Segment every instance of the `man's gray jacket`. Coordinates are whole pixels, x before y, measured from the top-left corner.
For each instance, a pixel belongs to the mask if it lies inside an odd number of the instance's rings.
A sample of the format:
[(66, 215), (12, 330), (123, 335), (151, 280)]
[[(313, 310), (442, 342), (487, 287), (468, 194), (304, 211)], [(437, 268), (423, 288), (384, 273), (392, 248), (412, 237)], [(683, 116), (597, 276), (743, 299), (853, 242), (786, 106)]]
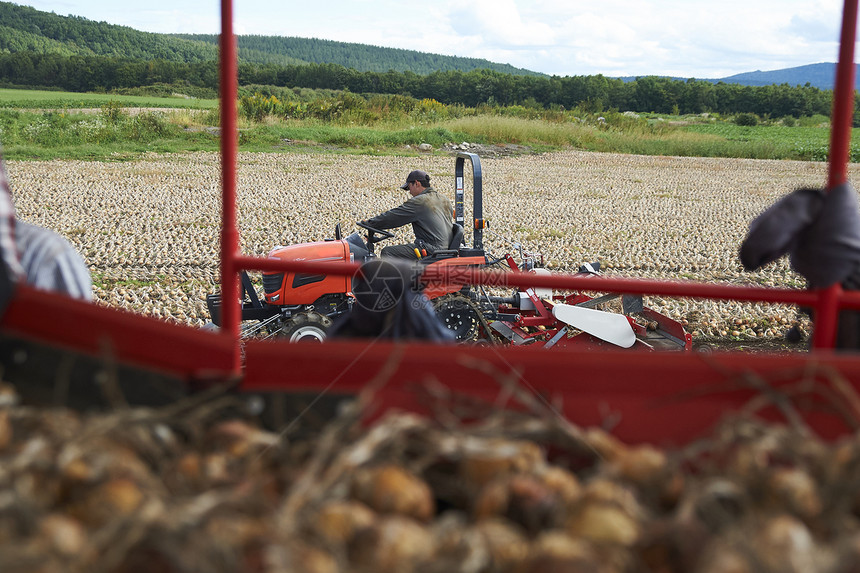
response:
[(401, 205), (365, 221), (366, 225), (379, 229), (391, 229), (411, 223), (416, 241), (423, 241), (427, 247), (437, 250), (447, 248), (452, 236), (453, 216), (453, 209), (449, 200), (436, 192), (432, 187), (428, 187), (420, 194), (409, 199)]

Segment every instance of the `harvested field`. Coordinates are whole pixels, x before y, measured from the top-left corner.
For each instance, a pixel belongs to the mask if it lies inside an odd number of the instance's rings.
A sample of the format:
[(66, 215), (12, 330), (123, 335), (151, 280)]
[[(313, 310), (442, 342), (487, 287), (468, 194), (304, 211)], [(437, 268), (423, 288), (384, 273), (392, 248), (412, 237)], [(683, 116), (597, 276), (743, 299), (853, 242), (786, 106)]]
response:
[[(780, 196), (802, 186), (821, 186), (826, 179), (826, 164), (802, 162), (637, 156), (572, 152), (483, 159), (485, 217), (491, 221), (483, 240), (489, 251), (500, 256), (519, 243), (527, 250), (542, 252), (551, 270), (573, 271), (585, 262), (600, 261), (606, 276), (665, 278), (803, 288), (802, 278), (791, 271), (784, 259), (753, 274), (742, 271), (736, 252), (750, 221)], [(220, 210), (220, 167), (217, 153), (152, 155), (135, 162), (9, 162), (8, 169), (20, 218), (54, 229), (70, 239), (88, 262), (94, 278), (94, 292), (98, 302), (180, 322), (201, 325), (208, 319), (204, 295), (217, 290)], [(331, 237), (336, 223), (341, 222), (347, 234), (356, 228), (353, 223), (399, 204), (407, 196), (396, 188), (411, 169), (420, 168), (430, 173), (435, 187), (453, 195), (453, 158), (445, 156), (395, 157), (301, 154), (241, 154), (238, 177), (242, 250), (248, 254), (265, 255), (271, 247)], [(651, 299), (646, 304), (688, 323), (688, 329), (701, 337), (781, 337), (786, 325), (798, 320), (809, 329), (793, 308), (744, 304)], [(467, 219), (472, 191), (467, 188)], [(399, 238), (411, 237), (411, 231), (401, 230)]]

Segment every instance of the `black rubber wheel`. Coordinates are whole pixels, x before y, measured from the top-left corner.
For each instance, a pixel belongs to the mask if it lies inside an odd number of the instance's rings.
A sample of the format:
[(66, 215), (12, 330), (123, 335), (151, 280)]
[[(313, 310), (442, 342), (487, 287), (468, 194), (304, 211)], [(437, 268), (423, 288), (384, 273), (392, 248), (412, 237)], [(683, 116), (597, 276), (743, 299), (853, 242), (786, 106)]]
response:
[(281, 338), (286, 338), (291, 342), (323, 342), (332, 323), (331, 319), (325, 316), (315, 312), (305, 312), (293, 316), (285, 322), (278, 336)]
[(481, 321), (478, 312), (469, 300), (460, 295), (453, 294), (441, 297), (433, 301), (436, 314), (447, 328), (453, 332), (458, 342), (476, 341), (481, 338)]

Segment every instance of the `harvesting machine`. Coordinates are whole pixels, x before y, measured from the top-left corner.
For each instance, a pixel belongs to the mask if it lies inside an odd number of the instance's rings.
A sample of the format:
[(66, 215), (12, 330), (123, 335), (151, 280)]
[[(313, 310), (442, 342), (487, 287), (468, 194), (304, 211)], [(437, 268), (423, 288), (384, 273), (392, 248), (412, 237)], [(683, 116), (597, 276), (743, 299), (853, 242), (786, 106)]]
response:
[[(609, 294), (594, 298), (579, 292), (556, 295), (552, 289), (517, 289), (504, 295), (492, 294), (482, 286), (474, 287), (457, 278), (463, 269), (495, 269), (501, 267), (512, 273), (548, 275), (541, 256), (518, 247), (519, 263), (510, 252), (497, 258), (485, 251), (482, 231), (488, 226), (483, 217), (483, 173), (479, 155), (460, 152), (455, 161), (455, 205), (452, 238), (446, 249), (422, 254), (412, 270), (416, 283), (423, 283), (423, 291), (432, 302), (437, 316), (454, 334), (457, 342), (526, 345), (559, 349), (574, 345), (597, 347), (608, 345), (623, 348), (691, 350), (693, 340), (680, 323), (643, 305), (641, 296)], [(350, 312), (355, 302), (350, 277), (339, 274), (314, 274), (284, 271), (262, 272), (262, 292), (257, 291), (248, 273), (243, 269), (240, 273), (242, 337), (284, 338), (292, 342), (324, 340), (333, 321)], [(389, 232), (358, 223), (367, 233), (364, 238), (357, 232), (344, 237), (339, 223), (335, 226), (334, 239), (273, 248), (266, 258), (284, 261), (363, 263), (375, 259), (375, 244), (395, 236)], [(466, 160), (471, 164), (473, 196), (471, 212), (476, 214), (471, 246), (464, 246), (464, 177)], [(209, 294), (206, 301), (214, 325), (222, 326), (221, 294)], [(599, 262), (581, 265), (578, 276), (599, 276)], [(621, 298), (623, 314), (607, 312), (598, 307)], [(506, 274), (497, 273), (498, 286), (506, 284)]]
[[(222, 162), (222, 203), (220, 329), (207, 331), (91, 304), (18, 285), (0, 320), (0, 357), (4, 381), (16, 383), (25, 402), (113, 407), (119, 404), (162, 403), (193, 392), (225, 385), (238, 394), (357, 394), (373, 383), (375, 413), (393, 406), (426, 413), (426, 383), (444, 387), (490, 403), (500, 395), (500, 379), (522, 381), (524, 389), (555, 400), (558, 414), (581, 426), (612, 424), (613, 435), (632, 444), (646, 442), (667, 446), (684, 444), (708, 431), (729, 412), (737, 411), (765, 389), (791, 402), (796, 413), (824, 438), (833, 438), (853, 430), (840, 413), (853, 404), (849, 395), (860, 386), (860, 355), (833, 350), (840, 311), (860, 308), (860, 294), (834, 286), (819, 291), (719, 285), (690, 281), (662, 281), (610, 278), (588, 274), (505, 273), (505, 285), (520, 292), (543, 289), (791, 304), (809, 308), (815, 320), (812, 347), (808, 353), (776, 354), (657, 352), (571, 346), (548, 352), (534, 344), (488, 345), (450, 345), (440, 360), (439, 346), (416, 342), (330, 341), (323, 344), (290, 344), (285, 341), (240, 337), (240, 270), (350, 278), (358, 267), (357, 261), (305, 261), (241, 255), (236, 224), (236, 115), (237, 69), (232, 0), (222, 0), (221, 58)], [(832, 120), (828, 189), (844, 183), (854, 102), (854, 53), (858, 0), (845, 0)], [(458, 270), (457, 280), (478, 289), (498, 284), (498, 271), (466, 266)], [(775, 407), (762, 409), (761, 415), (779, 419), (781, 411)], [(481, 232), (481, 214), (474, 212), (475, 233)], [(561, 303), (576, 308), (576, 300)]]

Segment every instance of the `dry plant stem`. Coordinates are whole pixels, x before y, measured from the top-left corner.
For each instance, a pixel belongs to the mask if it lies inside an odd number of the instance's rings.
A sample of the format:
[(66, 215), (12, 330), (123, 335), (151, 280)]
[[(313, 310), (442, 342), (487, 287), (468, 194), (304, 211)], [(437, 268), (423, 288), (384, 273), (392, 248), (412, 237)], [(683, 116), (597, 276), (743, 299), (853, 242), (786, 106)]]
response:
[(118, 367), (115, 354), (112, 343), (109, 338), (105, 338), (100, 341), (100, 352), (104, 366), (102, 371), (103, 375), (101, 382), (102, 392), (110, 405), (115, 409), (128, 409), (128, 403), (121, 390), (118, 378)]
[[(693, 398), (751, 388), (763, 394), (752, 398), (745, 407), (750, 413), (772, 404), (781, 411), (786, 420), (800, 431), (811, 433), (794, 405), (791, 397), (819, 395), (823, 396), (831, 407), (840, 415), (848, 426), (855, 429), (860, 428), (860, 398), (843, 384), (833, 390), (829, 386), (838, 384), (839, 374), (813, 363), (808, 364), (802, 368), (773, 374), (769, 381), (752, 372), (735, 373), (728, 370), (704, 355), (702, 359), (708, 361), (713, 368), (725, 376), (726, 381), (718, 384), (698, 386), (692, 389), (655, 402), (655, 406), (681, 402)], [(773, 384), (790, 381), (794, 382), (777, 390)], [(822, 377), (831, 384), (822, 383), (818, 378)], [(843, 402), (848, 401), (850, 410)]]
[(235, 386), (235, 382), (229, 382), (222, 385), (212, 387), (197, 394), (182, 399), (168, 406), (155, 409), (149, 408), (136, 408), (107, 414), (93, 419), (70, 443), (83, 443), (98, 436), (108, 435), (117, 429), (135, 424), (150, 424), (180, 420), (187, 424), (193, 425), (196, 421), (204, 420), (216, 412), (241, 403), (240, 399), (227, 393)]
[[(773, 404), (782, 412), (786, 419), (795, 429), (808, 436), (813, 434), (793, 404), (793, 398), (818, 395), (823, 397), (828, 405), (843, 419), (847, 426), (855, 430), (860, 428), (860, 415), (858, 409), (858, 398), (856, 393), (837, 371), (814, 364), (809, 364), (801, 370), (802, 375), (798, 381), (777, 390), (757, 375), (743, 377), (742, 381), (763, 392), (764, 395), (751, 399), (744, 409), (750, 413)], [(789, 380), (796, 378), (796, 374), (781, 376), (780, 379)]]
[(751, 372), (743, 372), (740, 377), (740, 382), (760, 392), (759, 396), (752, 398), (740, 411), (753, 412), (771, 404), (778, 408), (794, 430), (803, 436), (811, 436), (812, 432), (794, 407), (790, 399), (785, 392), (780, 391), (773, 387), (760, 376)]
[(355, 467), (366, 460), (365, 455), (356, 455), (356, 452), (372, 451), (375, 444), (385, 440), (388, 427), (381, 433), (378, 426), (361, 441), (346, 447), (348, 436), (365, 415), (377, 391), (389, 381), (396, 371), (402, 359), (405, 349), (404, 345), (397, 345), (380, 371), (365, 387), (354, 402), (347, 405), (343, 412), (324, 431), (306, 468), (291, 489), (289, 494), (282, 505), (282, 528), (289, 533), (294, 532), (296, 526), (295, 517), (305, 506), (316, 504), (328, 495), (329, 489)]
[(164, 513), (164, 506), (159, 502), (153, 500), (145, 504), (136, 512), (124, 519), (96, 533), (92, 541), (93, 545), (97, 548), (95, 554), (99, 556), (97, 562), (93, 564), (81, 563), (80, 571), (90, 571), (94, 573), (108, 573), (115, 570), (130, 550), (143, 539), (149, 529), (155, 526)]
[(501, 372), (494, 366), (490, 362), (464, 357), (457, 361), (461, 366), (475, 369), (492, 377), (498, 382), (507, 403), (507, 396), (512, 396), (536, 415), (550, 423), (555, 428), (572, 441), (585, 447), (599, 457), (599, 453), (592, 448), (582, 430), (570, 422), (543, 397), (536, 397), (532, 391), (522, 386), (523, 379), (520, 372), (513, 369), (508, 373)]
[(830, 381), (836, 391), (845, 401), (850, 407), (855, 429), (860, 425), (860, 396), (856, 390), (845, 378), (841, 373), (831, 367), (825, 368)]
[(450, 389), (438, 380), (434, 378), (425, 381), (422, 387), (428, 398), (428, 405), (433, 417), (443, 428), (452, 430), (461, 426), (461, 418), (453, 412), (453, 395)]
[[(479, 420), (482, 428), (487, 429), (505, 423), (501, 418), (504, 411), (485, 401), (475, 397), (454, 392), (448, 387), (435, 380), (425, 380), (421, 389), (424, 393), (420, 398), (426, 402), (434, 420), (443, 428), (457, 429), (461, 427), (464, 419), (471, 420)], [(473, 426), (472, 431), (476, 431)]]
[(510, 397), (514, 397), (535, 414), (552, 419), (563, 427), (573, 436), (582, 437), (581, 431), (564, 418), (544, 397), (536, 398), (533, 392), (523, 387), (521, 383), (523, 379), (520, 372), (512, 368), (510, 373), (502, 372), (489, 362), (468, 357), (462, 357), (457, 362), (462, 366), (480, 371), (494, 378), (501, 387), (500, 397), (496, 402), (497, 408), (503, 408), (508, 402)]
[[(813, 379), (811, 388), (808, 383), (803, 383), (803, 389), (798, 393), (812, 396), (819, 395), (825, 400), (826, 404), (832, 408), (842, 419), (848, 427), (855, 431), (860, 429), (860, 415), (847, 404), (845, 395), (840, 389), (834, 388), (827, 384), (822, 382), (817, 382)], [(828, 382), (833, 382), (832, 373), (827, 373), (824, 379)]]

